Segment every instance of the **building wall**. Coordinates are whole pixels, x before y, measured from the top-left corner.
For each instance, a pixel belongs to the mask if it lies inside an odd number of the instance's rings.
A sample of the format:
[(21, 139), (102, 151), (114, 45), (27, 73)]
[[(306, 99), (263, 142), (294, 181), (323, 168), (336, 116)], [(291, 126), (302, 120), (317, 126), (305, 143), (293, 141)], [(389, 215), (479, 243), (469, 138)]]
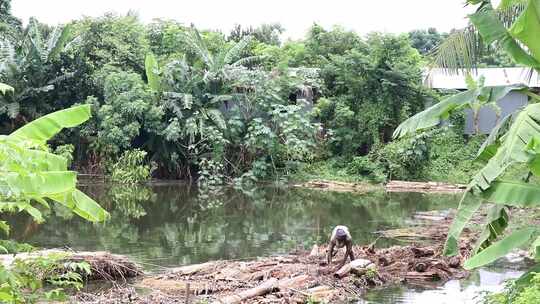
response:
[[(528, 99), (526, 95), (518, 92), (511, 92), (503, 98), (498, 102), (499, 107), (501, 107), (501, 119), (506, 116), (515, 113), (519, 109), (523, 107), (527, 104)], [(491, 130), (495, 127), (496, 123), (496, 115), (493, 108), (485, 106), (480, 110), (479, 121), (480, 132), (483, 134), (489, 134)], [(466, 109), (466, 116), (465, 127), (464, 134), (474, 134), (474, 127), (472, 111)]]

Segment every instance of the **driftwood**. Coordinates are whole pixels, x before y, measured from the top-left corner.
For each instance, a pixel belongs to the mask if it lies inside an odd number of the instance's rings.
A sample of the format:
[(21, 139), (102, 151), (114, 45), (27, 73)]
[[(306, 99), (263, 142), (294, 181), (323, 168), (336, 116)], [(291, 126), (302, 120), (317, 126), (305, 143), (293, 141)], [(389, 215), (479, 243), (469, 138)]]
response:
[(342, 266), (339, 270), (334, 273), (334, 277), (338, 278), (342, 278), (346, 276), (350, 271), (355, 272), (360, 274), (366, 271), (364, 270), (374, 263), (366, 259), (355, 259), (355, 260)]
[(187, 275), (194, 274), (200, 271), (203, 271), (212, 267), (216, 264), (212, 262), (209, 262), (205, 263), (178, 267), (170, 269), (170, 272), (173, 273), (183, 275)]
[(293, 185), (296, 187), (307, 188), (312, 189), (333, 191), (342, 192), (367, 192), (381, 187), (365, 183), (351, 183), (334, 181), (322, 180), (314, 180), (301, 184)]
[(246, 300), (257, 296), (261, 296), (272, 292), (276, 288), (278, 287), (278, 279), (272, 278), (260, 285), (256, 287), (240, 292), (236, 294), (230, 295), (219, 300), (214, 303), (231, 304), (240, 303)]
[(466, 191), (466, 185), (456, 184), (451, 184), (436, 182), (419, 182), (397, 181), (391, 181), (385, 186), (386, 192), (409, 192), (432, 193), (458, 193)]
[(297, 289), (304, 289), (307, 283), (311, 276), (305, 275), (301, 275), (291, 278), (286, 278), (279, 280), (272, 278), (266, 281), (260, 285), (250, 289), (231, 295), (225, 297), (219, 300), (215, 303), (230, 304), (241, 303), (241, 302), (258, 296), (262, 296), (277, 290), (290, 290), (301, 293), (303, 295), (307, 295), (307, 293), (301, 292)]
[[(90, 280), (114, 280), (121, 279), (123, 280), (143, 274), (141, 267), (126, 257), (121, 255), (112, 254), (108, 252), (76, 252), (64, 250), (50, 249), (25, 253), (13, 254), (4, 254), (0, 255), (0, 262), (5, 268), (10, 268), (16, 260), (26, 261), (30, 261), (34, 259), (48, 257), (58, 259), (59, 265), (71, 263), (87, 262), (90, 266), (91, 273), (87, 278)], [(80, 274), (87, 275), (82, 273)]]
[(336, 289), (326, 285), (321, 285), (323, 286), (319, 286), (312, 288), (308, 289), (306, 293), (307, 293), (310, 298), (316, 301), (323, 302), (327, 302), (329, 298), (330, 298), (336, 293)]

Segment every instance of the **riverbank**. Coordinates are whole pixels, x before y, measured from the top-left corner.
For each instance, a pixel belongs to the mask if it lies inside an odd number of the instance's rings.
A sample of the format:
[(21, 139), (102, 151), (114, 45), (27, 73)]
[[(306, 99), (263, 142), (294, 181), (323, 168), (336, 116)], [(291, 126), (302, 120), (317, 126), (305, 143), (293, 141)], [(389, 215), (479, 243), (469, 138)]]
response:
[(438, 182), (422, 182), (400, 181), (396, 180), (390, 181), (386, 184), (373, 184), (362, 182), (346, 182), (327, 180), (313, 180), (303, 183), (294, 184), (295, 187), (319, 190), (341, 192), (354, 192), (363, 193), (371, 191), (382, 190), (389, 192), (405, 192), (428, 193), (460, 193), (466, 191), (466, 185), (458, 184), (453, 184)]

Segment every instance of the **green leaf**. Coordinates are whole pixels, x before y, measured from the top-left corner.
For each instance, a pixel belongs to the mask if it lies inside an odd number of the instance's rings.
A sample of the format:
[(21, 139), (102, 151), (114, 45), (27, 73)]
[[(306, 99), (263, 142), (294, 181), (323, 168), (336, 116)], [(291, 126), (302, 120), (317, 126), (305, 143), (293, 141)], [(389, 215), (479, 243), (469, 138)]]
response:
[(514, 249), (519, 247), (523, 245), (528, 242), (531, 238), (533, 234), (537, 229), (535, 228), (527, 228), (521, 230), (515, 231), (503, 239), (495, 243), (479, 253), (475, 255), (469, 259), (464, 263), (464, 268), (468, 270), (476, 268), (488, 264), (509, 253)]
[(495, 240), (504, 232), (508, 225), (508, 215), (506, 211), (506, 207), (503, 205), (494, 205), (489, 209), (486, 220), (486, 224), (483, 230), (479, 236), (474, 249), (473, 248), (473, 253), (475, 254), (488, 247)]
[(472, 179), (469, 185), (475, 192), (487, 190), (493, 181), (497, 178), (511, 165), (515, 163), (525, 163), (529, 161), (530, 155), (526, 148), (533, 138), (540, 138), (540, 104), (537, 103), (529, 105), (519, 113), (506, 134), (500, 139), (501, 143), (494, 156), (488, 162)]
[(6, 95), (8, 93), (12, 93), (14, 92), (14, 88), (6, 84), (2, 83), (0, 83), (0, 93), (1, 91), (2, 95)]
[(79, 125), (87, 120), (91, 117), (91, 105), (80, 105), (46, 115), (27, 124), (9, 135), (10, 136), (28, 139), (43, 143), (50, 139), (64, 128), (74, 127)]
[(534, 261), (540, 262), (540, 237), (538, 237), (533, 243), (531, 247), (534, 259), (536, 260)]
[(10, 226), (8, 225), (6, 221), (0, 221), (0, 230), (4, 232), (7, 235), (9, 235), (10, 230)]
[(510, 34), (522, 42), (528, 49), (537, 62), (540, 61), (540, 1), (536, 0), (529, 0), (527, 6), (520, 16), (514, 23), (510, 29)]
[(481, 200), (475, 199), (467, 199), (468, 193), (467, 191), (463, 196), (461, 200), (455, 217), (449, 229), (447, 238), (444, 250), (444, 254), (448, 256), (452, 256), (458, 254), (459, 249), (458, 244), (459, 237), (464, 228), (468, 222), (479, 208), (481, 204)]
[(46, 172), (42, 172), (38, 174), (24, 175), (11, 172), (5, 174), (5, 179), (12, 191), (16, 193), (22, 193), (27, 196), (44, 196), (71, 191), (76, 188), (76, 172), (70, 171), (50, 171)]
[(400, 138), (418, 131), (439, 125), (443, 119), (446, 119), (452, 111), (467, 105), (469, 101), (476, 98), (476, 91), (466, 91), (446, 98), (442, 100), (438, 103), (430, 107), (423, 111), (418, 113), (401, 123), (396, 129), (393, 134), (393, 138)]
[(540, 186), (520, 182), (504, 181), (495, 181), (491, 183), (491, 187), (484, 191), (477, 194), (487, 201), (497, 204), (501, 204), (519, 207), (535, 207), (540, 206)]
[(145, 65), (146, 75), (148, 80), (148, 84), (151, 89), (157, 92), (161, 91), (161, 81), (159, 73), (159, 66), (154, 54), (150, 52), (146, 56), (145, 61)]
[(64, 48), (68, 41), (71, 37), (71, 26), (69, 24), (63, 27), (56, 27), (50, 37), (48, 41), (48, 47), (47, 45), (48, 53), (48, 61), (58, 56)]
[(487, 162), (495, 155), (500, 145), (500, 139), (504, 132), (506, 131), (512, 120), (511, 119), (512, 115), (507, 115), (501, 120), (499, 124), (492, 129), (489, 135), (483, 143), (478, 152), (476, 158), (476, 160)]
[(514, 286), (518, 289), (520, 289), (530, 285), (531, 281), (531, 279), (537, 274), (535, 273), (540, 273), (540, 264), (537, 264), (532, 267), (526, 272), (522, 275), (514, 282)]
[(52, 195), (47, 196), (51, 199), (73, 210), (73, 212), (82, 217), (90, 221), (97, 222), (106, 220), (109, 216), (108, 212), (104, 210), (101, 206), (92, 199), (85, 194), (79, 190), (74, 190), (74, 191)]
[[(516, 63), (531, 67), (540, 67), (540, 62), (526, 52), (511, 35), (505, 27), (490, 4), (484, 6), (474, 14), (469, 16), (470, 20), (478, 30), (487, 45), (497, 42), (512, 58)], [(537, 34), (536, 32), (532, 31), (532, 35)]]
[(443, 120), (448, 118), (451, 112), (465, 108), (470, 108), (470, 106), (480, 95), (488, 97), (483, 103), (489, 103), (496, 102), (510, 92), (516, 90), (523, 90), (523, 85), (512, 85), (510, 86), (506, 86), (484, 87), (480, 90), (475, 89), (462, 92), (446, 98), (434, 105), (421, 112), (418, 113), (401, 123), (396, 129), (393, 134), (393, 138), (400, 138), (418, 131), (439, 125)]

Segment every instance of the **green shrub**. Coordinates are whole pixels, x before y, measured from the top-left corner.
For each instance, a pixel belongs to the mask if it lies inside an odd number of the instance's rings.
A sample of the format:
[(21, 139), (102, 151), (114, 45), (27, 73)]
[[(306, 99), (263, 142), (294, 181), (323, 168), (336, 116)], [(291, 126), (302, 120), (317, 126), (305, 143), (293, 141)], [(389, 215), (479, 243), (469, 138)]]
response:
[(56, 147), (54, 151), (54, 154), (58, 155), (65, 158), (67, 161), (68, 168), (70, 166), (74, 158), (73, 155), (75, 147), (71, 144), (64, 144), (66, 145), (61, 145)]
[(508, 282), (504, 291), (499, 293), (490, 294), (484, 298), (484, 304), (534, 304), (539, 303), (540, 295), (540, 273), (533, 273), (533, 276), (529, 284), (523, 285), (518, 285), (513, 281)]
[(151, 173), (153, 170), (150, 165), (144, 163), (147, 152), (137, 149), (125, 151), (117, 161), (109, 164), (108, 167), (111, 174), (111, 180), (115, 182), (127, 184), (133, 184), (142, 183), (149, 180), (151, 177)]
[(379, 162), (372, 161), (366, 156), (358, 156), (353, 158), (351, 162), (349, 162), (346, 168), (347, 173), (353, 175), (359, 175), (367, 178), (372, 181), (379, 182), (383, 182), (387, 179), (383, 168)]
[(429, 148), (428, 143), (429, 133), (422, 133), (410, 138), (408, 138), (391, 142), (385, 145), (380, 149), (375, 149), (370, 158), (374, 161), (380, 163), (388, 179), (401, 179), (405, 180), (412, 179), (417, 179), (422, 177), (422, 169), (427, 165), (429, 157)]

